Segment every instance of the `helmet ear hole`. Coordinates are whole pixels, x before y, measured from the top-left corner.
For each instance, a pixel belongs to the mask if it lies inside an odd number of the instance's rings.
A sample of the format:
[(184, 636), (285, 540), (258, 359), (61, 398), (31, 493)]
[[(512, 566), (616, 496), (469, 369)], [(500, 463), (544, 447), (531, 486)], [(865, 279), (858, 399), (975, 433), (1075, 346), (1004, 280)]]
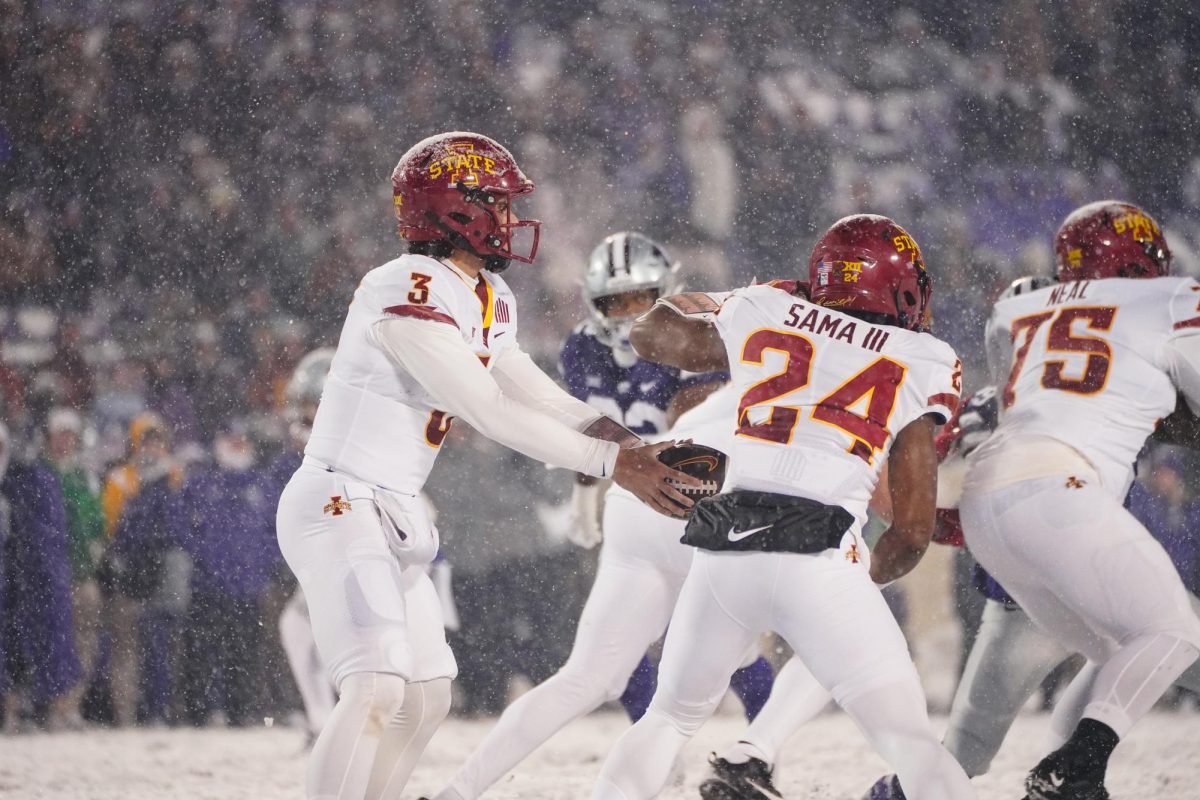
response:
[(917, 305), (917, 298), (913, 295), (911, 291), (904, 291), (904, 298), (906, 305), (913, 306)]

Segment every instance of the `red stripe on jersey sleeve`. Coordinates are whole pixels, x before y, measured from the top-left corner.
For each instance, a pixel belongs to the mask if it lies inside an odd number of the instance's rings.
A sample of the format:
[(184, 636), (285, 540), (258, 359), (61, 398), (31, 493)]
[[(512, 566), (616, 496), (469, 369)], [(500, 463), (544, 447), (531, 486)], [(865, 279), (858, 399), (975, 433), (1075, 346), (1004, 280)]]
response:
[(952, 414), (956, 413), (959, 405), (960, 399), (957, 394), (949, 393), (939, 393), (929, 397), (926, 402), (926, 406), (935, 406), (940, 405), (949, 409)]
[(385, 308), (384, 312), (401, 317), (430, 320), (448, 324), (457, 328), (457, 324), (452, 317), (429, 306), (409, 305), (405, 304)]
[(1196, 317), (1191, 319), (1175, 323), (1173, 327), (1176, 330), (1191, 328), (1200, 328), (1200, 317)]

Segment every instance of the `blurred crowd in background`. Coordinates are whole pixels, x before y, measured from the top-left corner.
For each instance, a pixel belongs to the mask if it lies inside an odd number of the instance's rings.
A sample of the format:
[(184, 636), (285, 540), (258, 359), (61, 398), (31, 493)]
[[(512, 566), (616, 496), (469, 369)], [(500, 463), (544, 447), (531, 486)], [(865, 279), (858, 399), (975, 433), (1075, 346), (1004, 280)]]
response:
[[(273, 506), (297, 444), (289, 437), (283, 387), (304, 352), (334, 342), (353, 289), (364, 272), (401, 252), (391, 215), (389, 171), (406, 147), (434, 131), (472, 128), (507, 143), (538, 188), (520, 212), (545, 221), (538, 262), (506, 273), (522, 301), (522, 344), (548, 364), (583, 309), (577, 291), (587, 251), (609, 231), (635, 228), (669, 244), (692, 288), (722, 288), (805, 271), (809, 247), (822, 230), (846, 212), (889, 213), (920, 242), (935, 283), (935, 328), (963, 357), (968, 391), (986, 382), (982, 332), (991, 302), (1015, 276), (1052, 273), (1051, 233), (1075, 205), (1111, 196), (1142, 204), (1165, 225), (1178, 273), (1200, 272), (1200, 19), (1186, 2), (1014, 1), (968, 4), (937, 0), (866, 4), (615, 0), (581, 2), (314, 0), (0, 0), (0, 418), (8, 428), (0, 592), (6, 720), (76, 724), (82, 715), (124, 723), (225, 720), (240, 725), (295, 708), (274, 625), (292, 583), (274, 545)], [(487, 714), (502, 708), (515, 672), (538, 682), (562, 663), (595, 557), (560, 542), (565, 479), (457, 426), (430, 482), (459, 596), (460, 709)], [(1158, 529), (1180, 535), (1200, 522), (1192, 461), (1171, 452), (1152, 459), (1143, 475)]]

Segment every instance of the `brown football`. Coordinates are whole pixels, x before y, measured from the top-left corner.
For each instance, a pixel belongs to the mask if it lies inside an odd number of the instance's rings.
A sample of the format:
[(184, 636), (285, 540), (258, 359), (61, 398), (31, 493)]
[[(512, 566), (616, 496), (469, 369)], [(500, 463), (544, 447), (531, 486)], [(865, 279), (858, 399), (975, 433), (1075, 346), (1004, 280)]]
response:
[(693, 500), (699, 500), (719, 493), (723, 485), (726, 473), (727, 459), (726, 454), (714, 448), (692, 443), (683, 443), (668, 448), (659, 453), (658, 459), (666, 465), (704, 481), (704, 486), (700, 488), (687, 487), (671, 483), (678, 489)]

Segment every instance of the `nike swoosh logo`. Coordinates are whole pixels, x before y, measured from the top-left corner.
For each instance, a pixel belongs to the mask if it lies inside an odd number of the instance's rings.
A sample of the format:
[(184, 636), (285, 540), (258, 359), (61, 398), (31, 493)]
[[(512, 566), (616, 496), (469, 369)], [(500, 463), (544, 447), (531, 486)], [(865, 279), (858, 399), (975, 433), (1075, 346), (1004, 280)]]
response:
[(737, 542), (753, 534), (771, 527), (773, 526), (770, 524), (743, 531), (735, 531), (732, 527), (729, 531), (727, 539), (731, 542)]

